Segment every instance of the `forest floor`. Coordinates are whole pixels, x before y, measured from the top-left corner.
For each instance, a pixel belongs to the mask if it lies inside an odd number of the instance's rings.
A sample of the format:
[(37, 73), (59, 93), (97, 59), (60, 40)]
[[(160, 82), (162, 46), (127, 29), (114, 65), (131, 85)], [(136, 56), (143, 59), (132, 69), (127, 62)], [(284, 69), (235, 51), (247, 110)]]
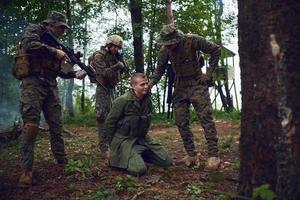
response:
[[(128, 176), (126, 172), (110, 168), (107, 162), (102, 155), (98, 152), (97, 143), (98, 140), (96, 127), (85, 127), (67, 126), (66, 128), (74, 133), (65, 138), (65, 144), (69, 162), (64, 172), (59, 171), (57, 166), (54, 162), (51, 154), (49, 140), (47, 137), (41, 137), (37, 140), (35, 149), (34, 178), (33, 186), (29, 188), (18, 188), (18, 181), (20, 172), (18, 142), (12, 142), (0, 150), (0, 199), (108, 199), (141, 200), (150, 199), (157, 200), (178, 199), (182, 200), (195, 199), (203, 200), (228, 199), (224, 196), (236, 192), (239, 165), (238, 144), (240, 132), (240, 124), (222, 119), (216, 120), (216, 125), (219, 137), (219, 147), (222, 164), (218, 172), (210, 172), (205, 169), (205, 163), (207, 159), (206, 149), (203, 130), (199, 124), (194, 123), (191, 127), (197, 144), (197, 148), (200, 153), (201, 164), (199, 168), (187, 167), (184, 165), (175, 165), (165, 169), (148, 164), (148, 173), (141, 177)], [(172, 125), (163, 125), (155, 124), (151, 127), (150, 135), (166, 147), (175, 160), (182, 158), (185, 154), (180, 136), (176, 127)]]

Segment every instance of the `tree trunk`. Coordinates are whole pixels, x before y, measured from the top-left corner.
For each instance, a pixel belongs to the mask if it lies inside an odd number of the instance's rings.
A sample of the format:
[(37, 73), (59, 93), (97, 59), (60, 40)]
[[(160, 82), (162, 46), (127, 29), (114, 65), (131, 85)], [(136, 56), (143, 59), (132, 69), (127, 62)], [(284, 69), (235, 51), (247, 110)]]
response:
[[(69, 115), (73, 117), (74, 115), (73, 99), (73, 95), (72, 95), (74, 87), (74, 79), (71, 79), (67, 81), (68, 84), (66, 94), (66, 107)], [(66, 16), (68, 20), (68, 22), (72, 30), (72, 21), (71, 12), (72, 8), (71, 7), (70, 0), (66, 0)], [(70, 33), (68, 39), (68, 46), (73, 49), (74, 43), (73, 36), (71, 32)]]
[[(276, 191), (277, 199), (281, 200), (285, 199), (292, 200), (300, 199), (300, 125), (299, 121), (300, 117), (300, 85), (299, 81), (300, 73), (300, 36), (300, 5), (297, 0), (283, 1), (273, 1), (269, 0), (263, 1), (239, 0), (239, 49), (241, 73), (242, 93), (242, 113), (241, 130), (240, 153), (241, 162), (240, 167), (240, 183), (238, 189), (239, 194), (250, 197), (253, 188), (262, 184), (266, 183), (270, 184), (273, 191)], [(273, 39), (270, 39), (271, 34)]]
[(142, 7), (142, 1), (140, 0), (130, 0), (129, 4), (129, 8), (131, 15), (131, 19), (133, 35), (134, 56), (134, 60), (136, 71), (137, 72), (145, 73), (144, 72), (144, 64), (143, 45), (143, 26)]
[(166, 14), (167, 24), (175, 23), (174, 22), (173, 16), (172, 5), (172, 0), (166, 0)]

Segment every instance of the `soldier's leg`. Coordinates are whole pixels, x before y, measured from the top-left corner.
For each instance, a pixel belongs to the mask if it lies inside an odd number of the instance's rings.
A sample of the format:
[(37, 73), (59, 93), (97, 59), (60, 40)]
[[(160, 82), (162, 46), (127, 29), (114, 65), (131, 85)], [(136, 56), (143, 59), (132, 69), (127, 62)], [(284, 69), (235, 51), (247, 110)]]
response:
[(141, 145), (134, 145), (131, 152), (130, 159), (129, 157), (127, 172), (128, 170), (129, 174), (136, 176), (140, 176), (145, 174), (147, 169), (145, 162), (142, 156), (142, 153), (147, 149), (145, 146)]
[(111, 89), (107, 90), (101, 86), (98, 86), (96, 90), (96, 103), (95, 108), (96, 106), (96, 114), (98, 125), (99, 146), (100, 151), (102, 152), (106, 152), (108, 149), (108, 143), (107, 138), (105, 134), (105, 129), (104, 125), (105, 119), (107, 115), (109, 112), (111, 105), (113, 96), (113, 92)]
[(204, 130), (204, 132), (208, 147), (208, 153), (209, 157), (218, 157), (218, 142), (217, 133), (213, 119), (212, 112), (212, 108), (210, 100), (209, 92), (208, 91), (208, 87), (202, 86), (200, 87), (195, 92), (191, 100), (198, 117)]
[(53, 88), (49, 88), (48, 96), (44, 103), (43, 108), (44, 115), (47, 123), (48, 123), (49, 127), (50, 135), (50, 143), (52, 152), (54, 157), (59, 164), (62, 164), (66, 162), (66, 156), (63, 138), (62, 133), (63, 124), (62, 115), (62, 108), (60, 104), (57, 87)]
[(24, 124), (22, 130), (20, 137), (21, 164), (23, 171), (18, 182), (22, 185), (30, 185), (32, 181), (32, 170), (34, 158), (34, 150), (35, 142), (37, 135), (39, 131), (39, 125), (41, 109), (41, 105), (42, 97), (39, 89), (29, 84), (22, 84), (21, 88), (20, 107), (20, 112), (22, 116), (23, 124)]
[(187, 101), (182, 101), (180, 102), (176, 102), (174, 103), (175, 117), (175, 122), (177, 126), (180, 133), (181, 137), (183, 141), (183, 144), (188, 155), (191, 156), (196, 156), (195, 146), (194, 144), (193, 135), (190, 129), (189, 124), (189, 107), (190, 103)]

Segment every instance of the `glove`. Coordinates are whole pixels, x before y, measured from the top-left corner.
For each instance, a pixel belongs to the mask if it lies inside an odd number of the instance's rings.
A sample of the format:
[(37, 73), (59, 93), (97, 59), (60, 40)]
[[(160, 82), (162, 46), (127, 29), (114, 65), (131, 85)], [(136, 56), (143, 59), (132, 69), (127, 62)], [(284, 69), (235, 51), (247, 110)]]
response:
[(122, 62), (118, 61), (115, 65), (111, 66), (112, 69), (116, 71), (118, 70), (122, 70), (124, 68), (124, 64)]

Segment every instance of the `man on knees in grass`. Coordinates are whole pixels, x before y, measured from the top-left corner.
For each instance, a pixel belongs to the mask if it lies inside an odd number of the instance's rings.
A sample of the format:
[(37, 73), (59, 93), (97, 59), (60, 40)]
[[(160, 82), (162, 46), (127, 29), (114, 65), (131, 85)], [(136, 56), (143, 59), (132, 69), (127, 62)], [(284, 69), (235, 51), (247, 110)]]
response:
[(134, 73), (131, 78), (131, 89), (124, 94), (113, 101), (112, 107), (106, 119), (105, 124), (107, 138), (109, 138), (110, 144), (110, 153), (109, 160), (110, 166), (125, 169), (131, 174), (137, 176), (145, 174), (147, 168), (146, 167), (145, 161), (161, 166), (166, 167), (172, 165), (172, 159), (164, 148), (159, 144), (153, 141), (147, 133), (151, 122), (152, 102), (149, 93), (148, 79), (143, 73)]

